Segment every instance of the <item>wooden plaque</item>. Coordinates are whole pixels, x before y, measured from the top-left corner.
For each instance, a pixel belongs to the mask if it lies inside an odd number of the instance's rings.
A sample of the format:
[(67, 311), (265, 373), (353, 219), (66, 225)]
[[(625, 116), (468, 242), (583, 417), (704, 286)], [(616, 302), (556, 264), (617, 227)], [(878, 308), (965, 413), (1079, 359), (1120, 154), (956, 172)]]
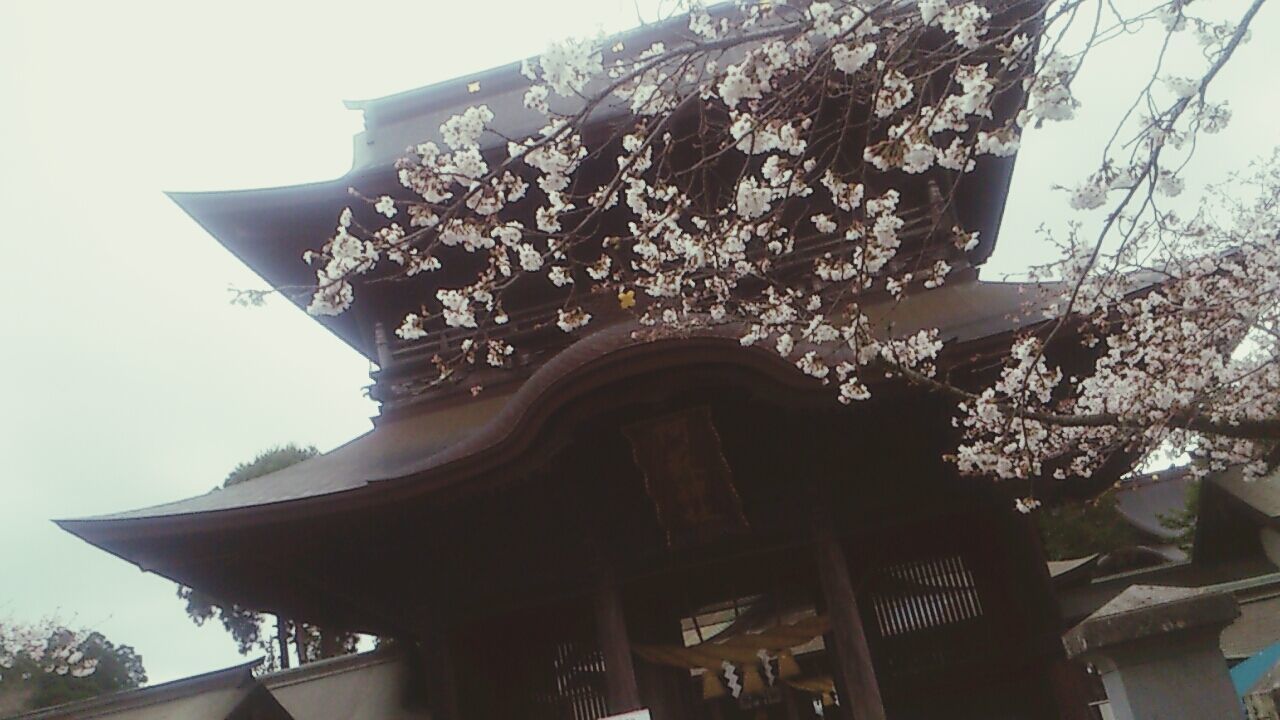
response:
[(627, 426), (623, 430), (631, 445), (634, 458), (643, 475), (647, 493), (654, 503), (658, 518), (665, 531), (669, 547), (680, 547), (709, 542), (726, 535), (745, 532), (749, 529), (728, 463), (723, 455), (719, 437), (708, 407), (698, 407)]

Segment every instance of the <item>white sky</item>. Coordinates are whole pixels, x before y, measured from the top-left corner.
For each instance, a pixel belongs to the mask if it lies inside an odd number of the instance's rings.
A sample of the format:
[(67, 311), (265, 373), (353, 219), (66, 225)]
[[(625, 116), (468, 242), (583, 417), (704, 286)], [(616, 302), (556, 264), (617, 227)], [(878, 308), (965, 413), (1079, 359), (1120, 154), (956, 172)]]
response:
[[(117, 511), (204, 493), (237, 464), (272, 444), (294, 441), (327, 449), (367, 430), (375, 407), (362, 397), (368, 363), (290, 305), (248, 310), (229, 305), (227, 286), (257, 286), (257, 279), (162, 195), (162, 191), (247, 188), (323, 180), (344, 174), (350, 163), (350, 139), (361, 119), (339, 102), (389, 94), (535, 54), (552, 38), (634, 25), (633, 0), (481, 0), (398, 3), (138, 2), (29, 2), (0, 2), (0, 218), (0, 254), (10, 260), (0, 284), (0, 596), (0, 617), (31, 620), (55, 613), (64, 622), (102, 630), (113, 641), (137, 647), (154, 683), (243, 661), (221, 627), (196, 628), (188, 620), (172, 585), (61, 532), (48, 519)], [(1025, 142), (998, 252), (986, 275), (1014, 270), (1044, 255), (1029, 239), (1037, 224), (1067, 220), (1064, 199), (1045, 190), (1050, 182), (1072, 183), (1097, 163), (1078, 148), (1114, 105), (1133, 54), (1105, 56), (1077, 90), (1086, 103), (1081, 122), (1033, 135)], [(1273, 69), (1280, 66), (1280, 17), (1268, 6), (1234, 68), (1223, 76), (1214, 97), (1231, 97), (1236, 116), (1232, 130), (1205, 146), (1196, 177), (1215, 178), (1277, 144)], [(1239, 0), (1213, 0), (1214, 6), (1240, 6)]]

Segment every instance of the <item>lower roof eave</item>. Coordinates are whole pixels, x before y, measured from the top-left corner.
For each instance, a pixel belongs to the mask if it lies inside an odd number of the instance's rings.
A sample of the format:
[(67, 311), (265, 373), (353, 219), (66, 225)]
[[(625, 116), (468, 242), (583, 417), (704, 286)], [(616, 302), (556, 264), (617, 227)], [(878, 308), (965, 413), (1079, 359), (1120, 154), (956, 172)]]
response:
[[(178, 502), (112, 515), (55, 521), (62, 529), (146, 568), (126, 546), (132, 542), (191, 532), (215, 532), (363, 509), (459, 489), (487, 471), (519, 460), (534, 451), (532, 440), (550, 417), (572, 400), (626, 378), (701, 363), (723, 363), (765, 378), (805, 402), (832, 397), (832, 391), (797, 371), (790, 363), (765, 349), (740, 347), (737, 329), (728, 325), (662, 336), (636, 335), (637, 324), (622, 323), (588, 335), (547, 361), (511, 395), (482, 396), (475, 401), (434, 411), (430, 408), (379, 424), (370, 432), (328, 453), (252, 481)], [(964, 365), (997, 352), (1014, 332), (1041, 321), (1018, 320), (1027, 285), (969, 281), (947, 290), (930, 291), (933, 302), (903, 316), (894, 329), (912, 333), (914, 326), (928, 327), (938, 312), (952, 312), (950, 321), (937, 323), (945, 333), (944, 364)]]

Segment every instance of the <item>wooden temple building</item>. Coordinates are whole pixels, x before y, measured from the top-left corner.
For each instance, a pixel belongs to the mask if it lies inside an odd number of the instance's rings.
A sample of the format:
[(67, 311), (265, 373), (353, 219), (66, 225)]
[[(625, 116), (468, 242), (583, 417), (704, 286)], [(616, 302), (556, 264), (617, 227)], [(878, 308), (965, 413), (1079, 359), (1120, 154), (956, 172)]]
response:
[[(544, 334), (537, 321), (547, 305), (512, 308), (513, 368), (482, 371), (455, 385), (427, 387), (432, 355), (459, 339), (443, 333), (404, 343), (389, 332), (438, 278), (358, 287), (352, 310), (317, 320), (376, 365), (371, 393), (382, 406), (370, 432), (318, 457), (252, 481), (160, 506), (61, 523), (67, 530), (139, 567), (232, 602), (325, 627), (394, 637), (417, 650), (415, 702), (435, 720), (587, 720), (644, 708), (657, 720), (982, 719), (1077, 718), (1068, 696), (1058, 608), (1035, 526), (1013, 510), (1010, 492), (985, 479), (962, 477), (942, 458), (956, 443), (952, 402), (916, 387), (885, 381), (869, 401), (845, 407), (825, 388), (768, 350), (742, 347), (731, 327), (668, 336), (642, 333), (629, 313), (604, 313), (583, 335)], [(528, 83), (513, 65), (394, 96), (350, 105), (366, 119), (349, 175), (330, 182), (248, 191), (177, 194), (174, 199), (228, 249), (279, 289), (309, 285), (314, 276), (300, 255), (324, 242), (354, 186), (372, 194), (395, 189), (394, 162), (406, 146), (436, 136), (442, 120), (469, 105), (487, 103), (514, 137), (539, 127), (520, 101)], [(937, 326), (948, 345), (940, 362), (957, 377), (996, 368), (1028, 300), (1028, 287), (979, 281), (976, 270), (993, 250), (1013, 161), (986, 157), (947, 211), (985, 240), (976, 249), (947, 255), (956, 270), (947, 286), (897, 302), (867, 300), (889, 333)], [(905, 213), (937, 227), (926, 192)], [(628, 36), (645, 48), (659, 27)]]

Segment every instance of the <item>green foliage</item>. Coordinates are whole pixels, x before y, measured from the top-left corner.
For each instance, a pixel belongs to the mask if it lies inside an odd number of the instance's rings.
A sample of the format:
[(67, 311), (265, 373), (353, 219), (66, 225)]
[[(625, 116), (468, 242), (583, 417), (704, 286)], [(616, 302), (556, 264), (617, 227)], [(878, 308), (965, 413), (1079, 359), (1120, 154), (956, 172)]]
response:
[(1200, 499), (1200, 482), (1192, 482), (1187, 488), (1184, 508), (1165, 514), (1161, 514), (1158, 519), (1161, 525), (1166, 528), (1178, 532), (1177, 543), (1180, 548), (1189, 553), (1193, 548), (1196, 525), (1199, 513)]
[(216, 617), (235, 640), (240, 654), (246, 654), (262, 642), (261, 631), (262, 615), (251, 610), (234, 604), (225, 604), (205, 593), (180, 585), (177, 595), (187, 601), (187, 614), (196, 625), (201, 626), (207, 621)]
[(303, 447), (290, 443), (260, 452), (251, 462), (238, 464), (227, 476), (222, 487), (229, 487), (288, 467), (320, 454), (314, 446)]
[(353, 633), (335, 632), (311, 625), (302, 624), (303, 640), (305, 651), (304, 663), (356, 652), (358, 647), (359, 636)]
[(1066, 503), (1053, 507), (1046, 507), (1036, 514), (1046, 554), (1049, 560), (1062, 560), (1082, 557), (1095, 553), (1104, 554), (1139, 544), (1143, 541), (1141, 535), (1121, 517), (1116, 508), (1117, 499), (1114, 491), (1110, 490), (1089, 501)]
[(19, 711), (29, 711), (138, 687), (146, 682), (147, 678), (142, 659), (131, 646), (123, 645), (117, 646), (99, 632), (92, 632), (76, 647), (87, 658), (97, 659), (98, 663), (93, 673), (80, 678), (68, 673), (46, 672), (44, 666), (24, 654), (17, 655), (13, 668), (6, 669), (0, 677), (0, 696), (21, 698)]

